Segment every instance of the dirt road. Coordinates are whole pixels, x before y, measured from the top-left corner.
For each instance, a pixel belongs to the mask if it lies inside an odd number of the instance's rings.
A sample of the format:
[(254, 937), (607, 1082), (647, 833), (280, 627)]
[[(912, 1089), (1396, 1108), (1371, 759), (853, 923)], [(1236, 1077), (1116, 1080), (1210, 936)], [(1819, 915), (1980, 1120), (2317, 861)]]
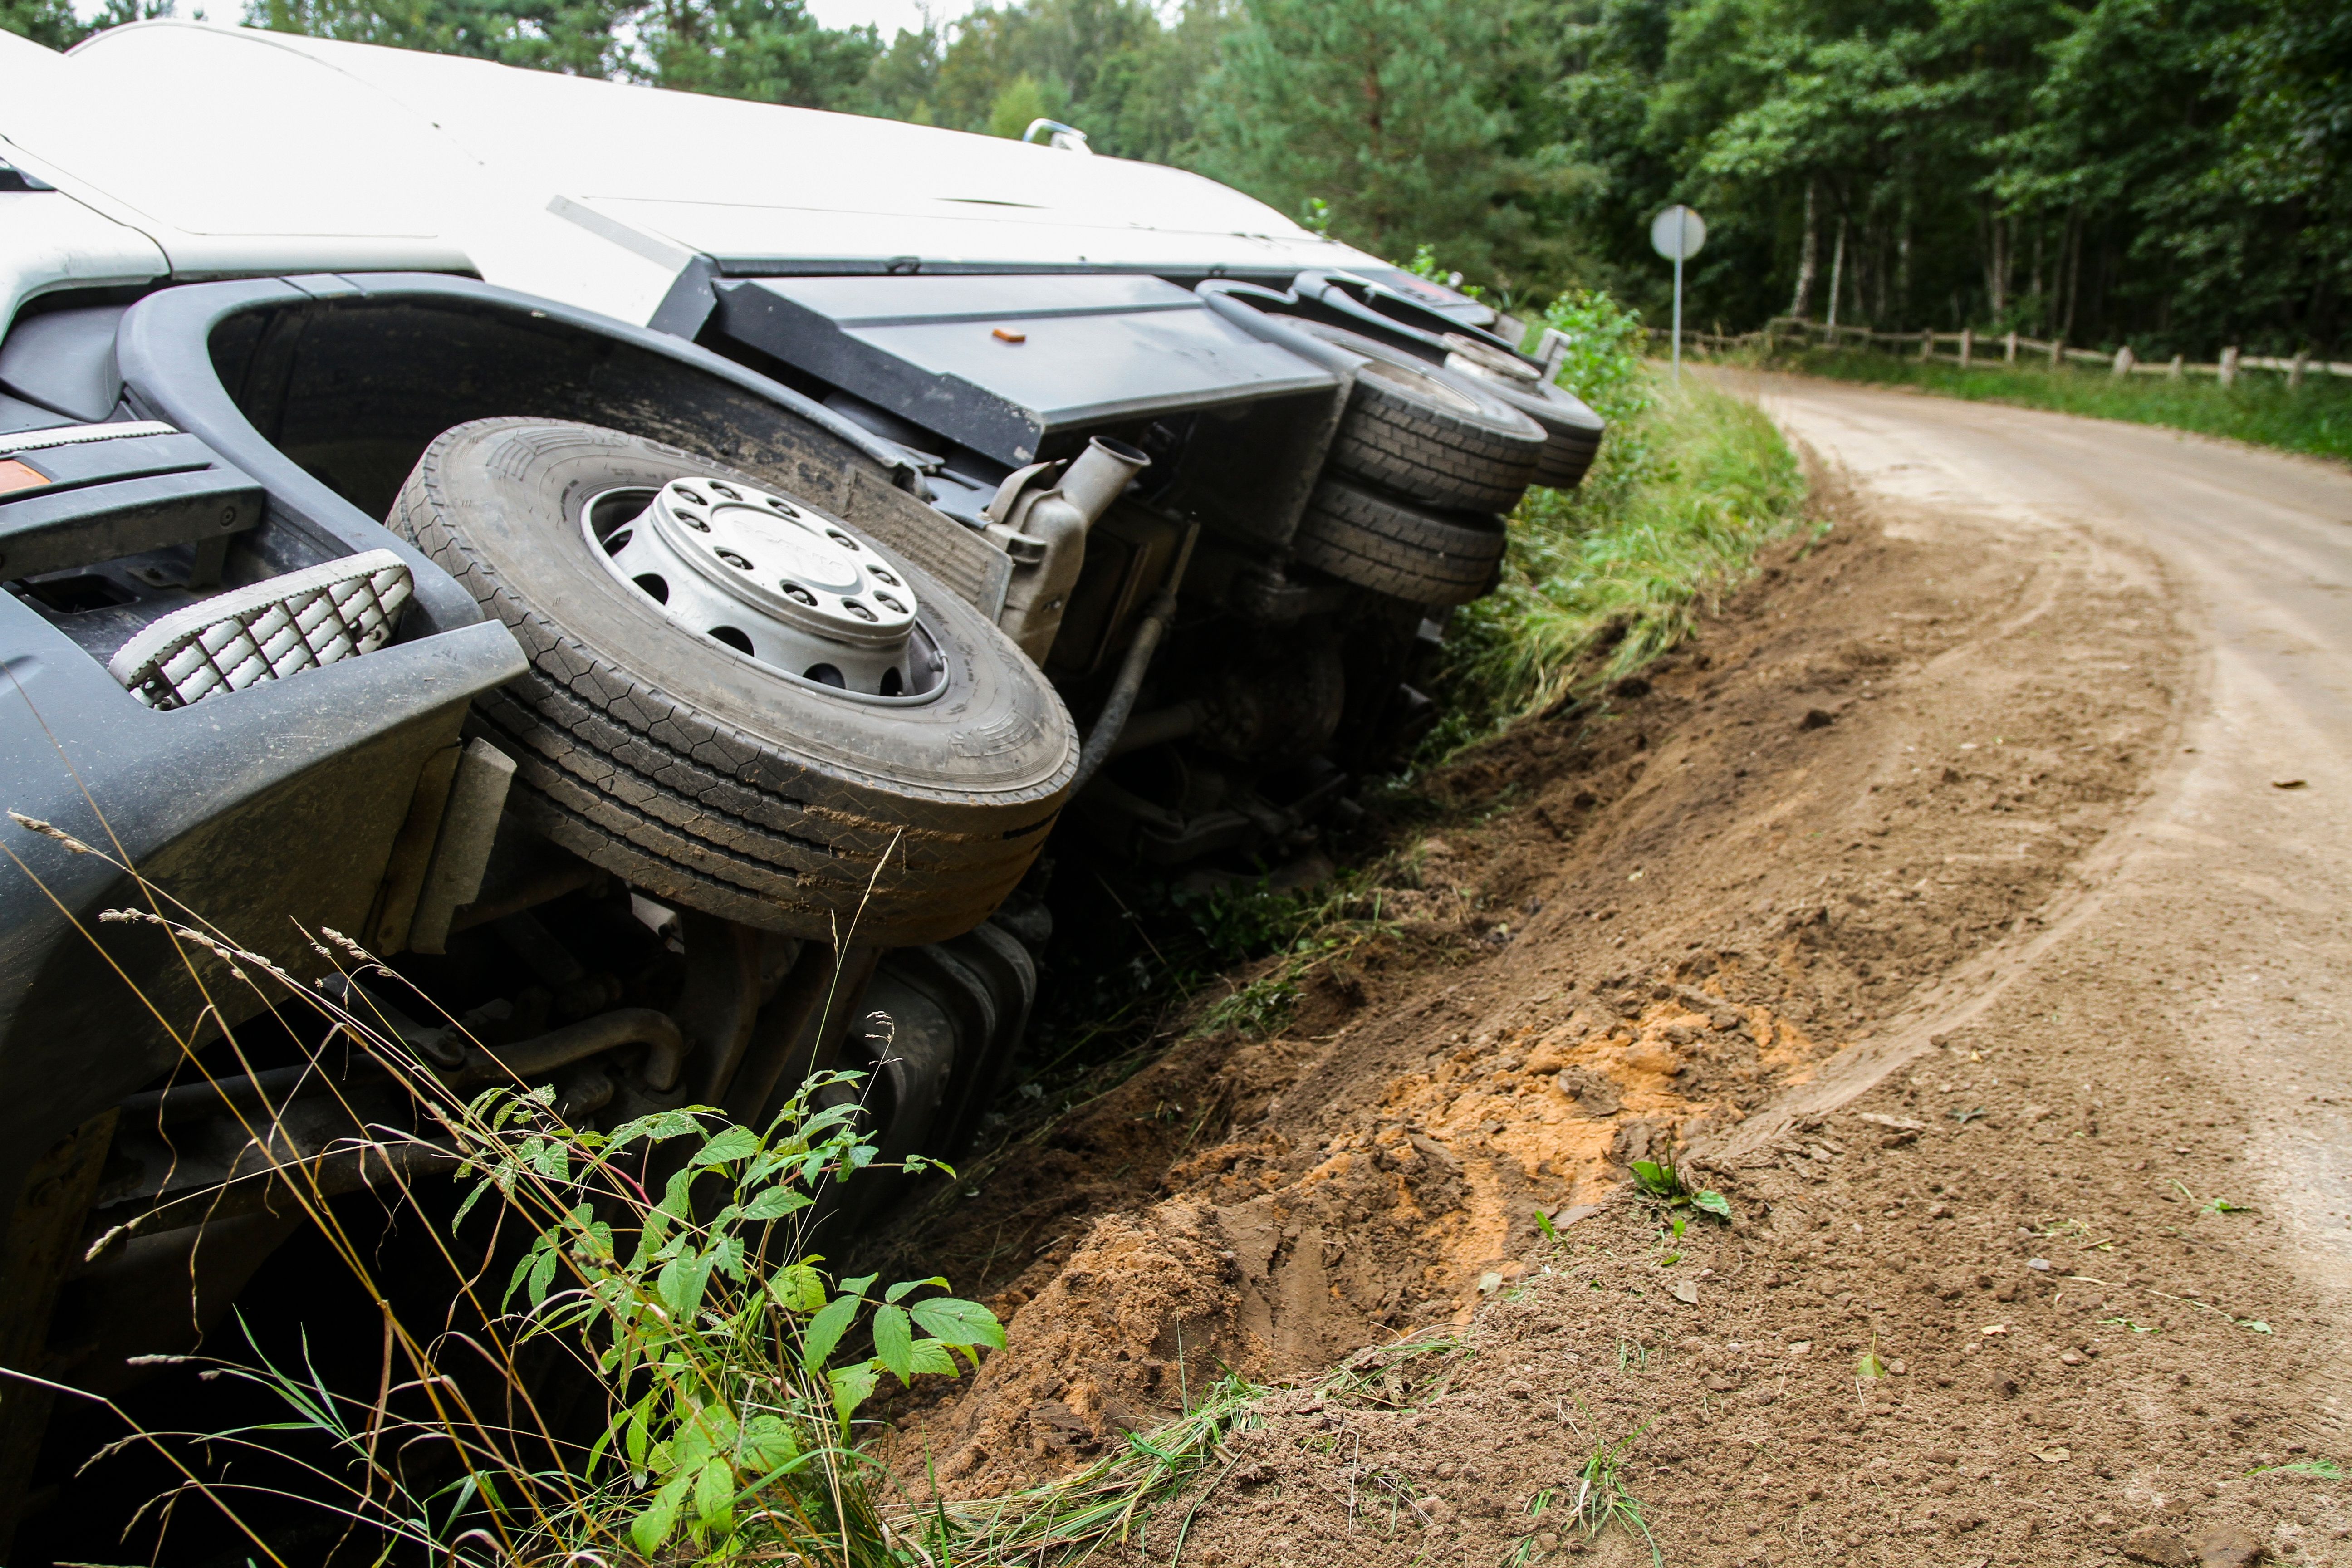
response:
[(2080, 957), (2108, 973), (2100, 985), (2069, 987), (2079, 1008), (2095, 999), (2119, 1029), (2138, 1007), (2158, 1008), (2190, 1037), (2194, 1066), (2252, 1121), (2243, 1154), (2261, 1203), (2295, 1222), (2290, 1260), (2340, 1307), (2352, 1306), (2352, 477), (2336, 468), (2148, 428), (1776, 377), (1748, 384), (1779, 422), (1874, 496), (1940, 512), (1981, 512), (2055, 539), (2078, 537), (2158, 562), (2196, 642), (2176, 750), (2153, 776), (2153, 799), (2094, 869), (2097, 888), (2003, 984), (2037, 984)]
[[(1187, 1401), (1223, 1367), (1296, 1384), (1230, 1436), (1185, 1540), (1184, 1563), (1606, 1561), (1711, 1564), (2347, 1562), (2347, 802), (2352, 795), (2352, 477), (2140, 428), (1804, 382), (1749, 380), (1746, 386), (1820, 458), (1823, 522), (1655, 667), (1599, 703), (1527, 725), (1447, 769), (1375, 869), (1380, 922), (1323, 962), (1248, 976), (1297, 993), (1256, 1027), (1184, 1032), (1160, 1062), (1000, 1164), (915, 1245), (1012, 1315), (1011, 1343), (967, 1388), (902, 1414), (901, 1473), (969, 1497), (1061, 1475)], [(1672, 1156), (1728, 1201), (1729, 1223), (1633, 1194), (1628, 1162)], [(1194, 1493), (1147, 1528), (1131, 1560), (1166, 1564)]]

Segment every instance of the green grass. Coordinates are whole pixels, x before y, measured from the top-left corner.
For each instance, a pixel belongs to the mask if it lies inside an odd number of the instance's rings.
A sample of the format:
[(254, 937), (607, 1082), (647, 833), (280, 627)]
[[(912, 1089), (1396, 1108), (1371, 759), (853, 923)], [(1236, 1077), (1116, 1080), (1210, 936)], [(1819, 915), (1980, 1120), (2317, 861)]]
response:
[(1805, 487), (1796, 458), (1769, 420), (1752, 403), (1686, 378), (1675, 390), (1654, 368), (1647, 395), (1614, 418), (1594, 470), (1578, 491), (1531, 490), (1512, 519), (1510, 549), (1498, 591), (1456, 614), (1443, 679), (1448, 714), (1432, 738), (1431, 753), (1442, 756), (1528, 712), (1631, 673), (1683, 638), (1701, 607), (1747, 578), (1762, 546), (1801, 527)]
[(1771, 367), (1848, 382), (1909, 386), (1941, 395), (2050, 410), (2187, 430), (2340, 461), (2352, 461), (2352, 381), (2315, 374), (2299, 388), (2288, 389), (2284, 374), (2246, 371), (2231, 389), (2206, 377), (2114, 376), (2107, 369), (2072, 365), (2053, 369), (2044, 364), (1958, 366), (1858, 349), (1782, 352), (1768, 362)]

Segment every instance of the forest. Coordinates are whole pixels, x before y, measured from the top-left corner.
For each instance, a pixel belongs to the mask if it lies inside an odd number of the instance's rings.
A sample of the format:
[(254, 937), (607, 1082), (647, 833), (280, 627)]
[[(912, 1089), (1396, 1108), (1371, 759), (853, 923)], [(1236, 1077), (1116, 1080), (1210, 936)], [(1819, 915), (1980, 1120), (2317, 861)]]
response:
[[(884, 39), (872, 29), (827, 30), (796, 0), (248, 0), (248, 25), (1012, 136), (1041, 116), (1078, 125), (1097, 152), (1196, 169), (1365, 249), (1407, 261), (1422, 250), (1506, 305), (1534, 308), (1569, 288), (1600, 288), (1655, 315), (1668, 284), (1646, 241), (1647, 218), (1667, 202), (1688, 202), (1707, 216), (1711, 238), (1687, 279), (1692, 323), (1738, 331), (1786, 313), (1891, 330), (2011, 330), (2150, 357), (2308, 351), (2344, 358), (2352, 255), (2352, 7), (2326, 0), (1019, 0)], [(112, 0), (97, 22), (78, 20), (68, 0), (0, 0), (0, 24), (57, 47), (168, 0)]]

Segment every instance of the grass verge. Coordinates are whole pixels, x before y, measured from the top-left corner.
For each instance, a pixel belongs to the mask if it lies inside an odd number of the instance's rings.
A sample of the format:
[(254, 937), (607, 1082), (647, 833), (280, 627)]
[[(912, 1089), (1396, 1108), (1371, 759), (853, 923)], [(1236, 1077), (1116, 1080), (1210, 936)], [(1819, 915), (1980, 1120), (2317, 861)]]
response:
[(1856, 349), (1784, 351), (1763, 363), (1768, 367), (1854, 383), (1909, 386), (1940, 395), (2056, 411), (2191, 431), (2340, 461), (2352, 461), (2352, 384), (2322, 374), (2292, 390), (2278, 374), (2249, 371), (2227, 390), (2212, 380), (2116, 376), (2108, 370), (2072, 366), (1989, 364), (1968, 368)]
[(1592, 473), (1578, 491), (1531, 490), (1512, 520), (1510, 549), (1497, 592), (1456, 614), (1442, 684), (1447, 710), (1423, 755), (1443, 757), (1520, 716), (1633, 671), (1680, 640), (1703, 605), (1748, 577), (1761, 547), (1801, 526), (1805, 487), (1797, 459), (1769, 418), (1753, 404), (1691, 379), (1670, 388), (1653, 372), (1613, 415), (1611, 432)]

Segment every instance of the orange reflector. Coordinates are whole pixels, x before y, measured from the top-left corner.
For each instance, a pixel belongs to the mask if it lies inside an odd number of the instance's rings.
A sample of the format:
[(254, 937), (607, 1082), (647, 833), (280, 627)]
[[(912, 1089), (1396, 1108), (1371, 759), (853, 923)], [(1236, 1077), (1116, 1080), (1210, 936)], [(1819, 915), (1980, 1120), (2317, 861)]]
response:
[(20, 461), (0, 459), (0, 494), (43, 487), (52, 482), (47, 477)]
[(992, 330), (992, 337), (1008, 343), (1018, 344), (1025, 342), (1025, 333), (1020, 331), (1000, 327)]

